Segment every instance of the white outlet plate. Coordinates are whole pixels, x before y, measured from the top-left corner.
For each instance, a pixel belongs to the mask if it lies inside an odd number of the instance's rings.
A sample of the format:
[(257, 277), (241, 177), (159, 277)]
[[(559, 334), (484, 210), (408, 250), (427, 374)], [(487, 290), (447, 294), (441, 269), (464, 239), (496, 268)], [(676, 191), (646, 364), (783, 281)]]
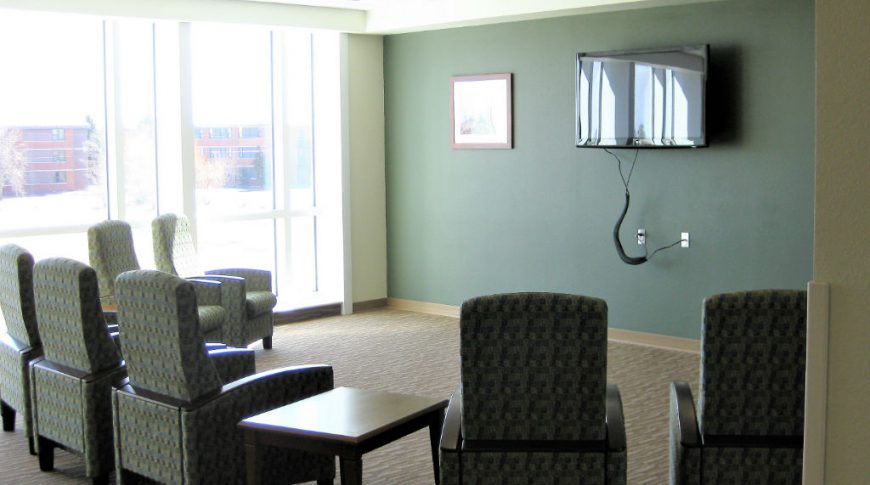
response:
[(637, 230), (637, 236), (636, 234), (637, 244), (640, 245), (645, 245), (646, 243), (646, 234), (645, 229), (641, 228)]
[(690, 236), (688, 232), (682, 232), (681, 235), (681, 247), (686, 248), (690, 247)]

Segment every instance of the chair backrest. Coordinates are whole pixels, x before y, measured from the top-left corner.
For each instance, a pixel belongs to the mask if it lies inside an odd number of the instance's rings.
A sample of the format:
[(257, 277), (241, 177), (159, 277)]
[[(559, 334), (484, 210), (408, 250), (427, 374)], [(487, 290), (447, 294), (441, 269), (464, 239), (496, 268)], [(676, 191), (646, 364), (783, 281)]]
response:
[(198, 265), (192, 227), (188, 218), (184, 215), (164, 214), (152, 220), (152, 232), (156, 269), (175, 275), (190, 276), (202, 274)]
[(699, 400), (701, 433), (706, 436), (717, 435), (795, 436), (803, 434), (806, 321), (806, 292), (794, 290), (761, 290), (714, 295), (704, 299), (700, 391)]
[(485, 296), (467, 300), (462, 304), (460, 324), (462, 404), (462, 433), (465, 440), (598, 440), (606, 438), (605, 409), (607, 330), (607, 304), (602, 300), (583, 296), (547, 293), (516, 293)]
[(121, 356), (108, 331), (101, 307), (96, 271), (81, 262), (64, 258), (50, 258), (36, 263), (34, 270), (34, 290), (39, 329), (43, 342), (44, 355), (47, 360), (91, 374), (115, 367), (121, 362)]
[(208, 359), (199, 324), (195, 291), (192, 283), (164, 272), (148, 270), (137, 270), (120, 274), (115, 283), (120, 335), (130, 381), (133, 388), (154, 392), (185, 401), (191, 401), (221, 388), (221, 382), (213, 363)]
[(8, 334), (24, 344), (34, 348), (41, 343), (36, 318), (33, 288), (33, 273), (34, 259), (28, 251), (14, 244), (10, 244), (0, 247), (0, 305), (6, 325)]
[(87, 232), (90, 264), (97, 273), (100, 297), (111, 297), (114, 292), (114, 279), (120, 274), (126, 271), (135, 270), (140, 268), (134, 247), (131, 228), (128, 223), (118, 220), (107, 220), (90, 227)]

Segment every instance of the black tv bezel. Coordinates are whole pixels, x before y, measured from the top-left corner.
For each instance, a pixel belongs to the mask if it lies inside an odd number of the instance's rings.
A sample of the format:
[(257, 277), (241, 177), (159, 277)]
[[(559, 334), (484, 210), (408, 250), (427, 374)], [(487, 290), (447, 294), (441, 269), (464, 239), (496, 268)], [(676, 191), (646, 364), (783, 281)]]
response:
[[(709, 44), (697, 44), (693, 45), (684, 45), (672, 47), (587, 52), (579, 52), (575, 57), (575, 147), (580, 148), (621, 149), (686, 149), (705, 148), (709, 147), (709, 136), (707, 132), (706, 118), (707, 112), (707, 83), (709, 68)], [(580, 85), (581, 57), (602, 57), (633, 54), (643, 54), (673, 52), (684, 52), (689, 50), (696, 51), (703, 50), (704, 66), (701, 125), (703, 130), (703, 143), (691, 145), (669, 145), (611, 144), (599, 144), (593, 145), (581, 144), (580, 95)]]

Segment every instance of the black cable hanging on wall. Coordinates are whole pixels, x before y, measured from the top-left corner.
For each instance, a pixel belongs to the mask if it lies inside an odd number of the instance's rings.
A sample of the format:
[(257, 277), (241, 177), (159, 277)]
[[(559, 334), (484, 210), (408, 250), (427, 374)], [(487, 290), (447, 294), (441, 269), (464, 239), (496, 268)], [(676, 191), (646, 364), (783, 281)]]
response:
[(640, 265), (650, 260), (658, 252), (675, 246), (683, 241), (682, 239), (668, 245), (663, 246), (648, 254), (646, 245), (644, 243), (644, 256), (633, 257), (626, 254), (620, 239), (620, 229), (629, 207), (630, 203), (630, 196), (629, 185), (639, 154), (639, 149), (635, 149), (635, 154), (627, 179), (622, 171), (622, 160), (615, 154), (606, 148), (604, 150), (617, 160), (619, 173), (623, 183), (625, 191), (625, 205), (613, 229), (613, 239), (618, 254), (621, 260), (627, 264), (632, 265)]

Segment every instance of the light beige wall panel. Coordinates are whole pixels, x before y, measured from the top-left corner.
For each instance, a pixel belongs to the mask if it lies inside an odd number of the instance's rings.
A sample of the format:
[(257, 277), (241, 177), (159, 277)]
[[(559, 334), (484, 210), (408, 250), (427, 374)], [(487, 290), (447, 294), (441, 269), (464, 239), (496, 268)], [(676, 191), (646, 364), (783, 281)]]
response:
[(383, 50), (383, 36), (359, 35), (350, 34), (348, 38), (349, 138), (351, 221), (353, 300), (357, 302), (386, 298), (387, 294), (385, 158)]
[(827, 416), (825, 456), (825, 484), (867, 483), (870, 473), (870, 414), (866, 411), (870, 398), (870, 259), (868, 252), (870, 241), (870, 153), (867, 149), (867, 132), (870, 120), (870, 4), (865, 0), (816, 0), (817, 130), (814, 281), (830, 284), (830, 316), (828, 362)]

